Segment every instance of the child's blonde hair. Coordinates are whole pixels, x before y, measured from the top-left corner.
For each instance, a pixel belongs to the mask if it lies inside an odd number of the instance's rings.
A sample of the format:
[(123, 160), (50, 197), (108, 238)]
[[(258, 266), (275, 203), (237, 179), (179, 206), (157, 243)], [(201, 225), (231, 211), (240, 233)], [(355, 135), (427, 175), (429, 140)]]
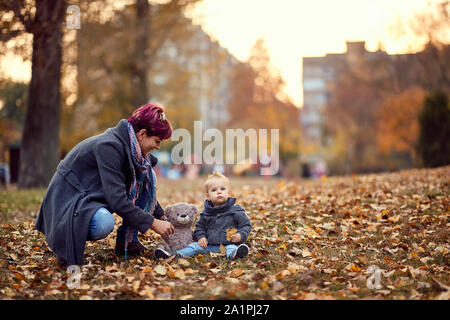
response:
[(230, 185), (230, 180), (224, 175), (216, 171), (215, 171), (211, 174), (209, 174), (207, 180), (206, 180), (204, 185), (205, 189), (205, 191), (207, 194), (212, 181), (214, 180), (221, 179), (225, 181), (226, 181), (227, 184)]

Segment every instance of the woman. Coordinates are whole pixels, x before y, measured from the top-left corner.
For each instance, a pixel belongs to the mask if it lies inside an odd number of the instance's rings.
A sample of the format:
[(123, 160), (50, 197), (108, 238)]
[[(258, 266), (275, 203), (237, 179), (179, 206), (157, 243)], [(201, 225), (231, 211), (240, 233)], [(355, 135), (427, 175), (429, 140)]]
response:
[(138, 240), (137, 232), (145, 233), (149, 228), (164, 236), (173, 233), (174, 229), (171, 223), (163, 220), (164, 212), (156, 199), (156, 176), (153, 169), (158, 160), (150, 152), (155, 149), (159, 149), (161, 140), (169, 139), (172, 133), (172, 127), (169, 121), (165, 119), (164, 108), (155, 104), (147, 104), (134, 111), (128, 120), (123, 119), (113, 128), (108, 129), (102, 134), (86, 139), (73, 148), (59, 165), (50, 183), (39, 212), (35, 228), (43, 233), (49, 246), (56, 255), (58, 264), (64, 268), (70, 265), (81, 265), (86, 241), (103, 239), (114, 229), (114, 212), (123, 218), (123, 225), (118, 228), (115, 250), (117, 255), (127, 255), (145, 254), (149, 252)]

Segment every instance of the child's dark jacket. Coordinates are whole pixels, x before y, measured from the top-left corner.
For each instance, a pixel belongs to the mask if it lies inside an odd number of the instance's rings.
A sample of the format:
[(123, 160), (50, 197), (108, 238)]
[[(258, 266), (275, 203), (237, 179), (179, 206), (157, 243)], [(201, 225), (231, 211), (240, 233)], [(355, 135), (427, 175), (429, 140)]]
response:
[[(244, 209), (238, 204), (235, 204), (236, 198), (229, 197), (227, 203), (221, 206), (214, 207), (210, 200), (205, 200), (204, 209), (201, 213), (194, 232), (194, 239), (197, 241), (203, 237), (206, 237), (209, 245), (217, 245), (240, 244), (246, 241), (251, 230), (251, 225), (250, 220), (246, 214)], [(230, 228), (236, 228), (241, 236), (241, 241), (238, 243), (234, 243), (226, 239), (226, 229)]]

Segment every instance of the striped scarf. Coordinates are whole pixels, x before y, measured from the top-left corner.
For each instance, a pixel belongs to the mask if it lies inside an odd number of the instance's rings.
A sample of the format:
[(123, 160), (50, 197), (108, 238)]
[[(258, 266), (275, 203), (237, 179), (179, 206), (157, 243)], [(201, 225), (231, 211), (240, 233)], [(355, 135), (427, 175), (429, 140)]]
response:
[(130, 140), (132, 159), (134, 165), (132, 168), (132, 181), (130, 186), (128, 199), (146, 212), (153, 214), (156, 205), (154, 173), (151, 164), (150, 154), (146, 159), (142, 154), (140, 146), (138, 142), (133, 128), (131, 124), (127, 123)]
[[(155, 187), (156, 181), (156, 176), (151, 164), (150, 154), (147, 158), (143, 156), (133, 128), (131, 124), (127, 122), (128, 131), (130, 139), (130, 144), (133, 164), (132, 169), (132, 180), (129, 191), (128, 198), (134, 204), (142, 209), (146, 212), (153, 214), (156, 204)], [(125, 234), (125, 257), (126, 259), (128, 243), (132, 241), (133, 236), (136, 231), (130, 227), (126, 227)]]

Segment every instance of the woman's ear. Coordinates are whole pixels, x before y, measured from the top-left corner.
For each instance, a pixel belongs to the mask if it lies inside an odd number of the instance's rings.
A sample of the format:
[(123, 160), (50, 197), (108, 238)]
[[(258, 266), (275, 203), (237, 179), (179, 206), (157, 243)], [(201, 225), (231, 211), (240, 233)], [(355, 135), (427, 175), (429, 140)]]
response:
[(136, 134), (137, 137), (141, 142), (144, 137), (145, 137), (146, 133), (146, 129), (143, 129), (139, 130)]

